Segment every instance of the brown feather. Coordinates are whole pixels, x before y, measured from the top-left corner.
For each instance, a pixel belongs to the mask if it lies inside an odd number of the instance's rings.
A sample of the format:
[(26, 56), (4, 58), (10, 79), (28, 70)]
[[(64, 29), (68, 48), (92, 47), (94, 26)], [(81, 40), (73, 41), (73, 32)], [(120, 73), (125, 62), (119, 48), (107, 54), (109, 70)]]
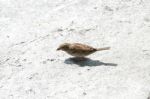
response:
[(62, 50), (73, 56), (78, 57), (84, 57), (93, 53), (97, 51), (103, 50), (107, 50), (110, 48), (107, 47), (103, 48), (99, 48), (97, 49), (87, 45), (79, 43), (71, 43), (73, 44), (69, 43), (63, 43), (65, 44), (61, 44), (57, 50)]
[(96, 51), (96, 49), (90, 46), (78, 43), (74, 43), (70, 45), (69, 48), (71, 49), (85, 51)]

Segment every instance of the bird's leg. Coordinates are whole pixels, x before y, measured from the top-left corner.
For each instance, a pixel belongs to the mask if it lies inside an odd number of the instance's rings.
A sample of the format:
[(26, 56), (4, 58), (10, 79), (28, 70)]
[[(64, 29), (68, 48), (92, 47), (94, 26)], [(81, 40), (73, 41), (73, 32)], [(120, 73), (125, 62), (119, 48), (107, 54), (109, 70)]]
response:
[(75, 58), (79, 61), (81, 61), (85, 60), (85, 57), (77, 57)]

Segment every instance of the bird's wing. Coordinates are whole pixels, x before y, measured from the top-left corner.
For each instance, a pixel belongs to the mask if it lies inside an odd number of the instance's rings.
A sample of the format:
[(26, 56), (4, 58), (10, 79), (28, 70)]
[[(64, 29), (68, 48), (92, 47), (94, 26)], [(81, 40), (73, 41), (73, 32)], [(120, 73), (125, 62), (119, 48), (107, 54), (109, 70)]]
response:
[(96, 49), (90, 46), (78, 43), (73, 43), (75, 44), (72, 44), (68, 47), (71, 49), (83, 51), (94, 51)]

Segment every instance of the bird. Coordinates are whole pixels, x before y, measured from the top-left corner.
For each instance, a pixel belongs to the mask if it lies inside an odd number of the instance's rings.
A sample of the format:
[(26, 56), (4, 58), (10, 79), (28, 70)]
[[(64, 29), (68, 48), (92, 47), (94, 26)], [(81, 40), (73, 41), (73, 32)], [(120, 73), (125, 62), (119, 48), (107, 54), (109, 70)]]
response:
[(57, 50), (61, 50), (64, 51), (70, 55), (76, 57), (83, 58), (98, 51), (109, 50), (110, 48), (110, 47), (96, 48), (93, 47), (85, 44), (77, 43), (62, 43), (64, 44), (60, 44), (60, 45), (57, 49)]

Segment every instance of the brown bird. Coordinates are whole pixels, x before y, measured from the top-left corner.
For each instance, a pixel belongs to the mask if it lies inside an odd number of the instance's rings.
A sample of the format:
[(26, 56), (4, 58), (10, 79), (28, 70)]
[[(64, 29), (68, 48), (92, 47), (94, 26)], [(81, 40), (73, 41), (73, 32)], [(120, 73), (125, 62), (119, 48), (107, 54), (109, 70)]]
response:
[(108, 50), (110, 49), (110, 47), (98, 48), (94, 48), (90, 46), (84, 44), (76, 43), (63, 43), (65, 44), (61, 44), (57, 49), (57, 50), (61, 50), (66, 52), (71, 55), (75, 57), (84, 57), (89, 55), (97, 51)]

